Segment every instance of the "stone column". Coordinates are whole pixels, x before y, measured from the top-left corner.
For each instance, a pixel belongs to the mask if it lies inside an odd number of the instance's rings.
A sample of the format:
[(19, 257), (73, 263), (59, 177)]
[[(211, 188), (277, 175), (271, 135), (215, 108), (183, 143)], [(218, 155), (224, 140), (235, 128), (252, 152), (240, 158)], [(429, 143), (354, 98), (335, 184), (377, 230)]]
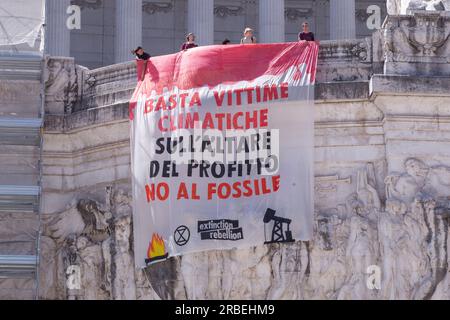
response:
[(66, 22), (68, 18), (67, 9), (70, 4), (70, 0), (46, 0), (45, 7), (45, 53), (46, 53), (52, 56), (63, 56), (67, 57), (70, 56), (70, 30), (66, 27)]
[(284, 15), (285, 7), (284, 0), (259, 0), (259, 37), (258, 42), (264, 43), (283, 42), (285, 41), (285, 22)]
[(197, 44), (202, 45), (210, 45), (214, 43), (214, 1), (210, 0), (188, 0), (188, 7), (187, 32), (193, 32), (196, 36), (196, 40)]
[(142, 0), (116, 0), (115, 5), (116, 18), (115, 41), (115, 62), (118, 63), (132, 60), (134, 58), (130, 51), (138, 46), (142, 45)]
[(330, 40), (347, 39), (356, 39), (356, 23), (355, 0), (330, 0)]

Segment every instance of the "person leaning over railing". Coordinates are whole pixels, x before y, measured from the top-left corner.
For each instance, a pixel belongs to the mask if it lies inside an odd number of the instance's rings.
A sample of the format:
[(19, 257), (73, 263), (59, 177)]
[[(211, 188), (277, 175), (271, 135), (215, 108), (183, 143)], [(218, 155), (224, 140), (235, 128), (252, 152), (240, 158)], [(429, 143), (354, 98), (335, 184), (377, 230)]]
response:
[(139, 46), (134, 50), (132, 50), (132, 54), (134, 54), (135, 55), (137, 60), (147, 60), (152, 57), (147, 53), (145, 52), (141, 46)]
[(133, 53), (136, 57), (136, 62), (139, 61), (145, 61), (145, 64), (143, 70), (142, 68), (142, 73), (138, 75), (138, 79), (140, 80), (144, 78), (147, 67), (148, 60), (151, 58), (150, 54), (146, 53), (141, 46), (139, 46), (134, 50), (132, 50), (132, 55)]

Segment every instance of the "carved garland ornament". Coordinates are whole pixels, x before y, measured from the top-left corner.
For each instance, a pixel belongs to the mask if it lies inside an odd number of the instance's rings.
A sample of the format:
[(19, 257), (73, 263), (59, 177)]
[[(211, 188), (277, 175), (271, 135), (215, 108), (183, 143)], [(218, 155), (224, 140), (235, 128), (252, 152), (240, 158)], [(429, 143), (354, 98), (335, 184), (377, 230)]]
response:
[(399, 62), (428, 62), (432, 60), (437, 63), (446, 63), (450, 60), (445, 52), (440, 52), (440, 49), (448, 45), (448, 40), (450, 36), (450, 32), (445, 26), (448, 22), (448, 18), (443, 17), (438, 13), (427, 14), (415, 13), (414, 16), (390, 16), (383, 27), (383, 45), (386, 62), (398, 61)]
[(289, 7), (285, 9), (285, 16), (289, 21), (293, 22), (303, 18), (307, 18), (312, 16), (313, 12), (313, 10), (309, 8), (289, 8)]
[(244, 8), (239, 6), (232, 6), (220, 5), (214, 7), (214, 15), (220, 18), (225, 18), (228, 16), (235, 16), (242, 15), (244, 11)]
[(154, 2), (144, 1), (142, 7), (143, 11), (148, 14), (151, 15), (158, 13), (166, 13), (170, 12), (173, 8), (173, 6), (172, 2)]

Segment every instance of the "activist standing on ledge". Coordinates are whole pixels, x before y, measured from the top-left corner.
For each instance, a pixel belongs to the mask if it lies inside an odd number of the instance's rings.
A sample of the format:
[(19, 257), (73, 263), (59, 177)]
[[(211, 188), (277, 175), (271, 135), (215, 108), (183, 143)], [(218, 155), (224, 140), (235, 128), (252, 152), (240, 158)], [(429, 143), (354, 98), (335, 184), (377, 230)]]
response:
[(302, 26), (303, 30), (303, 31), (299, 33), (298, 38), (299, 41), (315, 41), (314, 34), (315, 33), (310, 32), (308, 22), (305, 21)]
[(253, 44), (257, 42), (255, 37), (253, 35), (253, 31), (250, 27), (245, 28), (245, 29), (243, 33), (244, 37), (241, 39), (240, 43), (243, 44)]
[(193, 33), (189, 33), (186, 37), (186, 41), (187, 40), (181, 47), (181, 51), (185, 51), (191, 48), (198, 47), (198, 46), (195, 42), (195, 35)]
[(141, 46), (139, 46), (134, 50), (132, 50), (132, 54), (134, 54), (135, 55), (137, 60), (148, 60), (151, 56), (149, 54), (145, 52)]

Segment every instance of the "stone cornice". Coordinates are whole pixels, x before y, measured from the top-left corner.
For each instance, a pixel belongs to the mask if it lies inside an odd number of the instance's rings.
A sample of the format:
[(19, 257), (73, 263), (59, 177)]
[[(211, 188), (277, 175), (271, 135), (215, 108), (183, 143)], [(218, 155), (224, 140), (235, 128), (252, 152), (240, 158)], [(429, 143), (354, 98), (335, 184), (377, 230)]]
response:
[(147, 1), (143, 1), (142, 7), (143, 11), (144, 12), (150, 15), (152, 15), (158, 13), (166, 13), (170, 12), (173, 8), (173, 6), (172, 2), (165, 2), (159, 1), (161, 2)]
[(106, 123), (118, 121), (128, 120), (128, 111), (129, 113), (128, 103), (121, 103), (99, 108), (95, 108), (84, 110), (70, 114), (64, 115), (51, 115), (53, 114), (46, 115), (44, 126), (46, 132), (67, 132), (87, 127), (100, 125)]
[(240, 6), (232, 5), (217, 5), (215, 6), (214, 7), (214, 15), (217, 17), (221, 18), (225, 18), (229, 16), (238, 16), (243, 14), (244, 12), (244, 8)]
[(366, 63), (370, 64), (372, 61), (372, 42), (370, 37), (360, 39), (343, 40), (323, 41), (320, 42), (319, 59), (319, 63), (324, 64), (337, 61), (342, 62), (346, 62), (350, 60), (362, 63)]
[(450, 97), (450, 77), (420, 77), (414, 76), (392, 75), (373, 75), (370, 81), (370, 94), (373, 98), (378, 95), (385, 95), (424, 96), (443, 96)]
[(293, 22), (295, 22), (301, 19), (312, 17), (313, 13), (314, 13), (312, 8), (304, 8), (286, 7), (285, 10), (285, 17), (288, 21)]

